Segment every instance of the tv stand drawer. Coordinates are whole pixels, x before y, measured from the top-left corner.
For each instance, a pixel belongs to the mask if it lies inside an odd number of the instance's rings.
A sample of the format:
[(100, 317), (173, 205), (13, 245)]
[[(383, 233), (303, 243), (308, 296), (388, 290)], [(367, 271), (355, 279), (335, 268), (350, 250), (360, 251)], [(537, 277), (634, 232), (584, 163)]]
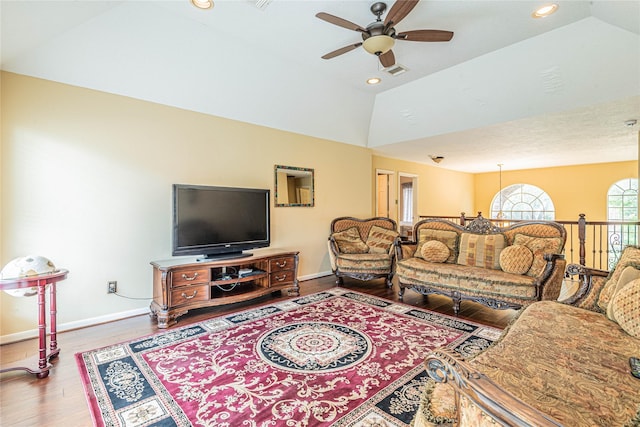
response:
[(294, 279), (294, 270), (289, 270), (287, 271), (283, 271), (271, 273), (270, 278), (270, 286), (273, 286), (290, 283), (293, 283)]
[(271, 259), (270, 262), (270, 269), (269, 271), (273, 273), (279, 271), (287, 270), (291, 270), (295, 268), (295, 261), (294, 257), (281, 257), (283, 258)]
[(205, 268), (203, 269), (183, 269), (172, 272), (172, 283), (173, 287), (176, 287), (192, 285), (198, 283), (204, 283), (209, 281), (209, 270)]
[(177, 306), (194, 302), (201, 301), (205, 301), (209, 299), (209, 287), (208, 283), (203, 285), (186, 287), (181, 287), (177, 289), (172, 290), (171, 295), (171, 306)]

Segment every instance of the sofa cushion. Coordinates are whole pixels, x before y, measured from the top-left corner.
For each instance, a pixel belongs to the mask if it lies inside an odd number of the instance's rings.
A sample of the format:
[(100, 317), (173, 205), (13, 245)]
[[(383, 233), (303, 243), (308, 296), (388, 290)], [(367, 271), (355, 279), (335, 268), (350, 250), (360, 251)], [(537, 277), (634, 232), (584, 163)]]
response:
[(389, 252), (394, 241), (399, 234), (397, 231), (384, 228), (379, 226), (372, 226), (367, 239), (365, 243), (368, 247), (370, 253), (389, 253)]
[(629, 374), (629, 356), (640, 353), (640, 340), (630, 336), (604, 315), (552, 301), (543, 301), (530, 304), (509, 328), (507, 334), (490, 348), (473, 359), (470, 364), (504, 389), (530, 405), (558, 420), (561, 424), (569, 426), (623, 426), (635, 416), (640, 404), (640, 381)]
[(563, 245), (563, 239), (559, 237), (540, 237), (530, 236), (523, 234), (515, 234), (514, 244), (523, 245), (529, 248), (532, 252), (534, 256), (531, 268), (527, 272), (526, 274), (533, 277), (538, 277), (543, 271), (546, 264), (544, 257), (545, 253), (559, 254)]
[(391, 267), (392, 258), (389, 254), (371, 253), (366, 253), (362, 254), (340, 254), (336, 259), (336, 264), (339, 269), (344, 272), (353, 272), (379, 274), (384, 274), (389, 272)]
[[(616, 284), (615, 287), (612, 287), (612, 296), (611, 298), (612, 302), (616, 294), (621, 289), (630, 282), (636, 279), (640, 278), (640, 270), (634, 266), (628, 265), (630, 266), (625, 267)], [(606, 314), (608, 318), (615, 321), (615, 318), (613, 314), (613, 304), (608, 304), (607, 307)]]
[(397, 262), (396, 274), (401, 277), (404, 285), (421, 285), (450, 292), (457, 291), (465, 295), (474, 296), (485, 296), (509, 302), (520, 304), (536, 300), (536, 292), (535, 279), (526, 275), (516, 275), (497, 270), (479, 267), (445, 263), (433, 263), (414, 257)]
[(336, 242), (341, 253), (350, 254), (368, 253), (369, 248), (362, 240), (357, 227), (352, 227), (348, 229), (340, 232), (333, 233), (332, 236)]
[(421, 250), (422, 258), (430, 262), (439, 263), (443, 263), (449, 258), (450, 252), (449, 248), (443, 243), (439, 241), (435, 240), (431, 240), (424, 243)]
[(640, 248), (632, 246), (629, 246), (624, 249), (622, 254), (599, 295), (598, 296), (597, 305), (601, 310), (606, 311), (608, 303), (610, 301), (617, 282), (625, 268), (630, 265), (640, 265)]
[(499, 261), (501, 252), (505, 246), (505, 236), (501, 234), (482, 235), (470, 233), (462, 233), (460, 238), (459, 251), (457, 264), (495, 269), (500, 269)]
[(525, 274), (530, 268), (533, 262), (533, 254), (530, 249), (523, 245), (511, 245), (504, 248), (500, 255), (499, 261), (501, 269), (506, 272), (516, 274)]
[[(633, 337), (640, 338), (640, 279), (634, 279), (628, 283), (621, 289), (616, 292), (609, 304), (613, 316), (613, 320), (617, 322), (623, 330)], [(621, 278), (625, 275), (623, 274)]]
[(455, 231), (439, 230), (425, 228), (419, 229), (418, 238), (418, 244), (414, 256), (422, 259), (422, 245), (428, 241), (435, 240), (442, 242), (449, 248), (450, 254), (446, 262), (451, 263), (455, 263), (457, 258), (458, 248), (458, 239), (459, 235)]
[(587, 292), (585, 297), (578, 301), (575, 305), (577, 307), (588, 310), (600, 313), (604, 312), (597, 304), (599, 295), (607, 282), (606, 278), (597, 276), (591, 278), (591, 288)]

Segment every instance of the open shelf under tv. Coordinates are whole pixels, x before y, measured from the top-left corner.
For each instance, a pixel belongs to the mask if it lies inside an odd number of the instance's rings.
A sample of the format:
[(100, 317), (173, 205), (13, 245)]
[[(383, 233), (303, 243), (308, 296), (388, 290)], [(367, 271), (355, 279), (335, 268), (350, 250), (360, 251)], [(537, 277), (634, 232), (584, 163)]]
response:
[(299, 286), (297, 278), (298, 252), (285, 251), (274, 249), (258, 249), (250, 257), (204, 260), (194, 257), (173, 259), (153, 262), (154, 298), (150, 306), (151, 315), (157, 319), (159, 328), (166, 328), (175, 323), (177, 318), (196, 308), (224, 305), (248, 300), (284, 290), (293, 295), (299, 295)]

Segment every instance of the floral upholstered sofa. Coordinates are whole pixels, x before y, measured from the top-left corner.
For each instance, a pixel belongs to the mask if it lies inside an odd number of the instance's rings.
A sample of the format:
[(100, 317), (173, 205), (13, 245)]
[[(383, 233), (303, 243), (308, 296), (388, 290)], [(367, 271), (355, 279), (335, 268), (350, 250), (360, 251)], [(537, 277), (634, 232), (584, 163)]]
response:
[(443, 219), (425, 219), (414, 225), (414, 242), (404, 242), (398, 247), (396, 273), (402, 298), (406, 287), (425, 295), (436, 293), (450, 297), (454, 304), (454, 312), (458, 312), (461, 300), (472, 300), (497, 309), (519, 308), (541, 300), (556, 300), (560, 294), (566, 263), (562, 254), (566, 238), (566, 232), (563, 226), (554, 222), (532, 221), (521, 221), (504, 228), (498, 227), (479, 213), (478, 217), (465, 226)]
[(341, 285), (345, 276), (365, 281), (382, 277), (386, 278), (387, 287), (391, 287), (395, 268), (395, 248), (399, 242), (399, 235), (395, 221), (385, 217), (380, 217), (361, 219), (350, 217), (339, 217), (332, 221), (330, 227), (330, 235), (328, 239), (329, 255), (332, 269), (337, 279), (337, 284)]
[(628, 247), (624, 251), (616, 267), (611, 274), (574, 265), (569, 265), (568, 272), (582, 276), (582, 284), (571, 305), (552, 301), (542, 301), (529, 305), (508, 328), (494, 345), (470, 360), (464, 361), (452, 352), (439, 350), (427, 356), (425, 363), (430, 379), (423, 393), (421, 404), (414, 420), (414, 427), (439, 426), (490, 426), (494, 425), (535, 426), (640, 426), (640, 379), (632, 375), (631, 357), (640, 358), (640, 248)]

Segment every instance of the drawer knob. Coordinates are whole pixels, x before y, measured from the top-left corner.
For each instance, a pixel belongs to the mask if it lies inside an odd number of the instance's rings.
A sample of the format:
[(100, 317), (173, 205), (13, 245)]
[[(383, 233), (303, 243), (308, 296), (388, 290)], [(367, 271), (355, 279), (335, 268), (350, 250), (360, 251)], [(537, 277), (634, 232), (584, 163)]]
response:
[(277, 261), (276, 260), (276, 265), (280, 268), (284, 268), (286, 266), (287, 262), (287, 260), (285, 260), (281, 263)]
[(183, 273), (181, 277), (185, 280), (187, 281), (191, 281), (195, 280), (198, 276), (198, 272), (195, 272), (193, 276), (191, 277), (190, 277)]
[(188, 295), (184, 292), (181, 293), (181, 296), (185, 299), (191, 299), (195, 297), (196, 296), (198, 291), (196, 290), (194, 290), (192, 294), (193, 295)]
[(274, 276), (275, 280), (281, 282), (285, 280), (287, 276), (285, 275), (287, 274), (280, 276)]

